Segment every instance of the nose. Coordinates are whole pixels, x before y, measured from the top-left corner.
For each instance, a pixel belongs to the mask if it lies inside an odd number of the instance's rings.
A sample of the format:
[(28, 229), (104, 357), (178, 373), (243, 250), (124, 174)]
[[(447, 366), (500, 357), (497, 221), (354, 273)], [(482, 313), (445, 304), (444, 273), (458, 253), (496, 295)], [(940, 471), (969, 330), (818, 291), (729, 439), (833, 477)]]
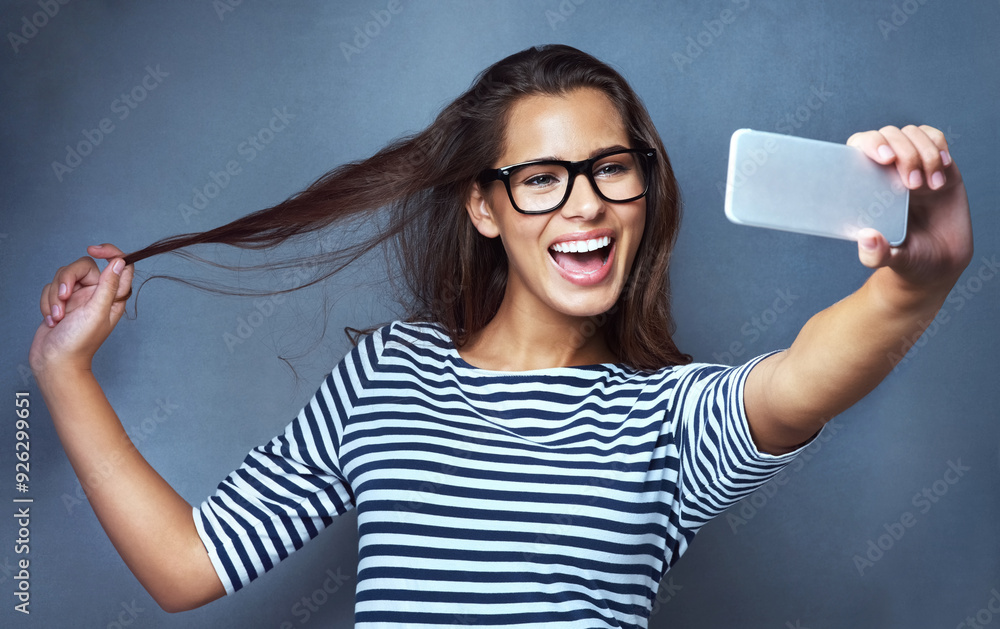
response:
[(573, 187), (570, 192), (570, 196), (560, 210), (565, 218), (580, 218), (586, 220), (592, 220), (605, 210), (605, 202), (598, 195), (589, 179), (583, 172), (574, 175)]

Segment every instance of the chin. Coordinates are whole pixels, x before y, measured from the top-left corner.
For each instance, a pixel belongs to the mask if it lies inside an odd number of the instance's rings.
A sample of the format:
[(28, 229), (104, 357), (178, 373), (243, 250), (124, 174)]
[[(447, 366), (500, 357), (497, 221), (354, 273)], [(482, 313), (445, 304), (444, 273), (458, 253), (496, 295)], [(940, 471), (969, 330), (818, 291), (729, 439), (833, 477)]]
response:
[(581, 318), (598, 316), (605, 313), (614, 307), (619, 297), (620, 291), (616, 291), (613, 295), (599, 295), (586, 296), (580, 295), (575, 299), (566, 299), (560, 300), (556, 308), (560, 312), (567, 315)]

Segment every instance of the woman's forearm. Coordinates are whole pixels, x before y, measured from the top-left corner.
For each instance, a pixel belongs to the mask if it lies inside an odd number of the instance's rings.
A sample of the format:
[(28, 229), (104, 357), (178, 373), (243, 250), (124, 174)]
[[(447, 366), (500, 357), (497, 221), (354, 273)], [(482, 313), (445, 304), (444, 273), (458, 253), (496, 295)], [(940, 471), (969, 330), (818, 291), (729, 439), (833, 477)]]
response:
[(850, 407), (874, 389), (892, 370), (902, 357), (900, 350), (904, 340), (917, 338), (931, 322), (945, 300), (952, 283), (944, 282), (938, 286), (919, 290), (904, 286), (889, 268), (877, 269), (858, 291), (813, 316), (804, 326), (789, 349), (762, 362), (753, 371), (747, 381), (748, 396), (756, 402), (747, 408), (748, 416), (760, 445), (774, 452), (788, 451), (814, 434), (824, 422)]
[(208, 602), (226, 593), (216, 575), (193, 522), (191, 506), (155, 471), (135, 448), (93, 374), (88, 370), (47, 368), (36, 377), (63, 446), (94, 511), (113, 544), (133, 573), (161, 607), (168, 611), (182, 611)]

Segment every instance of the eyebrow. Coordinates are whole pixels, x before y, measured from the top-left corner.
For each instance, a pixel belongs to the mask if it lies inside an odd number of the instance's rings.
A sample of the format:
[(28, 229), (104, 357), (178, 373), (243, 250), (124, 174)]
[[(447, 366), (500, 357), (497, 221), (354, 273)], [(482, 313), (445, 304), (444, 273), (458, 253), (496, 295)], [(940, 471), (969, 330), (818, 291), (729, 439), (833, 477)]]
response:
[[(602, 154), (622, 150), (629, 150), (628, 146), (616, 145), (598, 148), (591, 152), (586, 159), (589, 159)], [(526, 163), (540, 161), (572, 161), (570, 160), (562, 160), (554, 155), (550, 155), (521, 161), (516, 163)]]

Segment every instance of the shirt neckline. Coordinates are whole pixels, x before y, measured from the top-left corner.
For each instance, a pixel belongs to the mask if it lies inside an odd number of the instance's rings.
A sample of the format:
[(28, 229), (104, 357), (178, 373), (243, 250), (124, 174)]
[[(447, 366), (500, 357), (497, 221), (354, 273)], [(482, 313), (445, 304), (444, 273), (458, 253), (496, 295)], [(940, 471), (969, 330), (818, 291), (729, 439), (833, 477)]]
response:
[(613, 363), (609, 362), (581, 365), (548, 367), (526, 370), (512, 371), (488, 369), (475, 366), (464, 359), (445, 330), (438, 324), (431, 324), (434, 334), (444, 343), (443, 347), (451, 361), (456, 365), (466, 370), (484, 375), (506, 377), (533, 376), (550, 374), (555, 375), (572, 372), (629, 372), (634, 371), (623, 363)]

